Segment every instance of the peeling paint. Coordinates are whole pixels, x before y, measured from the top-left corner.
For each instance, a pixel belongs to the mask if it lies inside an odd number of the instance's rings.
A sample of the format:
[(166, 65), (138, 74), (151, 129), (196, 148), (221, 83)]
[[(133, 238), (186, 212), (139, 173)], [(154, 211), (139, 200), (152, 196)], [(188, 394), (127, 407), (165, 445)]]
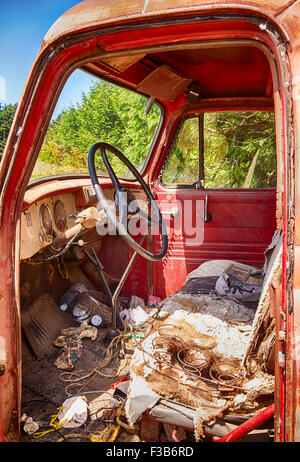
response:
[[(289, 112), (283, 132), (288, 132), (290, 139), (286, 141), (284, 162), (280, 161), (282, 171), (294, 172), (294, 153), (298, 152), (300, 138), (298, 132), (298, 139), (294, 147), (289, 144), (294, 138), (293, 125), (296, 130), (300, 125), (300, 108), (295, 78), (299, 76), (299, 54), (296, 49), (300, 47), (299, 38), (300, 34), (299, 11), (299, 1), (275, 0), (264, 0), (220, 2), (216, 0), (168, 0), (164, 2), (157, 0), (132, 0), (128, 2), (120, 2), (116, 0), (100, 1), (93, 0), (81, 2), (63, 15), (53, 26), (46, 35), (36, 61), (33, 66), (24, 95), (31, 104), (29, 113), (35, 103), (28, 98), (33, 88), (41, 83), (35, 80), (39, 76), (38, 71), (44, 64), (44, 52), (54, 51), (47, 59), (47, 67), (56, 59), (56, 45), (65, 38), (89, 32), (105, 26), (125, 26), (130, 21), (141, 25), (141, 21), (146, 19), (150, 22), (152, 18), (167, 19), (192, 15), (234, 11), (260, 17), (262, 21), (259, 25), (261, 31), (268, 31), (267, 25), (271, 24), (277, 27), (276, 31), (277, 43), (273, 39), (270, 32), (270, 41), (274, 46), (273, 52), (279, 48), (279, 30), (285, 41), (291, 40), (291, 46), (286, 49), (280, 48), (282, 56), (276, 57), (279, 62), (281, 58), (287, 66), (291, 63), (291, 77), (282, 72), (282, 106), (288, 105)], [(1, 255), (2, 269), (2, 287), (4, 291), (4, 314), (10, 314), (5, 319), (10, 328), (5, 327), (8, 341), (2, 335), (0, 339), (0, 361), (6, 361), (8, 356), (12, 362), (16, 364), (14, 338), (12, 338), (14, 331), (13, 321), (14, 317), (13, 308), (14, 304), (12, 287), (13, 283), (12, 275), (11, 254), (6, 248), (15, 224), (16, 190), (14, 190), (14, 197), (9, 197), (10, 211), (6, 213), (1, 232), (2, 240), (1, 244), (6, 252)], [(15, 173), (18, 157), (18, 149), (22, 141), (23, 134), (27, 131), (25, 126), (18, 127), (16, 120), (9, 145), (11, 156), (3, 166), (1, 198), (6, 200), (6, 187), (12, 185), (11, 176)], [(287, 362), (295, 381), (294, 386), (299, 387), (300, 364), (298, 356), (294, 365), (287, 357)], [(295, 440), (300, 442), (300, 412), (298, 407), (296, 411)], [(294, 309), (292, 313), (287, 313), (288, 321), (290, 316), (299, 317), (299, 301), (296, 292), (294, 302)], [(297, 213), (300, 201), (299, 185), (297, 185), (296, 198), (296, 223), (295, 232), (300, 236), (297, 226)], [(280, 186), (282, 192), (286, 194), (293, 190), (293, 184), (284, 186), (282, 182)], [(284, 354), (279, 350), (278, 357), (280, 367), (286, 367)], [(296, 396), (290, 397), (289, 406), (299, 406), (298, 397), (296, 392)], [(282, 427), (285, 423), (279, 415), (276, 428), (279, 436)], [(286, 102), (284, 99), (284, 93), (288, 94), (291, 89), (294, 90), (294, 100), (288, 95)], [(10, 394), (15, 385), (11, 385), (8, 392), (9, 402), (14, 402)], [(298, 272), (297, 281), (299, 282), (299, 265), (295, 259), (295, 268)], [(25, 109), (19, 108), (19, 118), (27, 108), (25, 103)], [(296, 326), (296, 333), (299, 333), (300, 320)], [(291, 153), (291, 163), (287, 165), (287, 159)], [(299, 178), (299, 167), (296, 163), (297, 178)], [(26, 170), (30, 164), (30, 160), (26, 160)], [(61, 43), (60, 51), (66, 46)], [(289, 222), (292, 226), (292, 215)], [(290, 271), (294, 270), (291, 265)]]
[(0, 361), (6, 361), (7, 357), (6, 350), (6, 341), (4, 337), (2, 336), (0, 336)]

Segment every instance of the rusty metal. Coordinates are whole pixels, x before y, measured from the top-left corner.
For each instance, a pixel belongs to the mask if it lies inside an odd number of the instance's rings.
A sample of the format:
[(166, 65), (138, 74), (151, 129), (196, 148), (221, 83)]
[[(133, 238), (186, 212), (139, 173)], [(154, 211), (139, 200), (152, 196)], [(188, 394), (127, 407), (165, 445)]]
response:
[[(141, 346), (141, 342), (137, 344), (137, 348), (143, 352), (143, 353), (152, 358), (159, 363), (167, 365), (181, 372), (184, 370), (182, 368), (177, 366), (171, 362), (169, 362), (164, 359), (160, 358), (153, 353), (153, 354), (148, 351), (147, 351)], [(154, 368), (150, 363), (146, 361), (145, 357), (144, 356), (144, 360), (148, 367), (149, 367), (157, 373), (163, 376), (168, 377), (176, 382), (176, 384), (187, 385), (185, 384), (180, 382), (176, 379), (175, 378), (164, 373), (159, 370)], [(200, 376), (190, 371), (186, 373), (198, 381), (199, 377), (202, 381), (214, 384), (214, 382), (210, 379)], [(203, 393), (207, 393), (211, 396), (215, 396), (213, 391), (207, 391), (207, 389), (203, 388), (198, 385), (199, 386), (196, 386), (189, 384), (189, 388), (190, 387), (194, 389), (202, 391)]]
[(164, 324), (159, 327), (158, 327), (157, 331), (160, 336), (163, 336), (169, 338), (174, 338), (174, 333), (173, 335), (172, 330), (169, 334), (161, 331), (165, 329), (166, 328), (172, 328), (179, 329), (180, 331), (180, 326), (173, 324), (165, 323), (167, 324)]
[[(245, 14), (256, 19), (262, 31), (267, 29), (267, 24), (274, 26), (277, 32), (258, 35), (265, 43), (269, 34), (269, 43), (278, 65), (280, 86), (277, 95), (278, 118), (284, 119), (279, 134), (283, 133), (280, 162), (285, 166), (283, 176), (280, 180), (283, 207), (287, 211), (291, 200), (295, 206), (288, 221), (287, 212), (282, 215), (282, 226), (285, 231), (283, 269), (284, 274), (288, 257), (292, 274), (290, 301), (285, 297), (286, 279), (283, 279), (282, 310), (290, 303), (291, 310), (285, 319), (279, 309), (280, 322), (279, 331), (287, 330), (285, 349), (287, 353), (286, 370), (287, 384), (281, 375), (277, 381), (275, 421), (280, 422), (281, 431), (277, 435), (282, 440), (300, 440), (299, 426), (300, 414), (299, 394), (300, 384), (300, 353), (294, 345), (300, 334), (300, 266), (299, 259), (292, 260), (292, 252), (299, 253), (300, 243), (300, 185), (286, 181), (291, 172), (299, 177), (299, 163), (295, 164), (294, 154), (291, 149), (290, 140), (295, 141), (295, 152), (299, 152), (300, 111), (299, 99), (300, 51), (299, 35), (300, 29), (300, 2), (285, 0), (220, 1), (216, 0), (168, 0), (163, 3), (157, 0), (121, 2), (117, 0), (102, 1), (94, 0), (81, 2), (59, 18), (46, 35), (30, 74), (15, 118), (1, 163), (1, 201), (2, 223), (0, 231), (0, 247), (2, 258), (0, 269), (1, 292), (3, 296), (1, 303), (0, 318), (1, 334), (4, 345), (3, 354), (7, 358), (6, 373), (0, 377), (1, 400), (3, 409), (2, 422), (4, 438), (8, 439), (15, 421), (20, 391), (20, 352), (19, 293), (16, 272), (17, 263), (16, 249), (12, 242), (16, 236), (16, 226), (26, 187), (54, 107), (60, 91), (70, 73), (87, 58), (96, 55), (89, 37), (107, 27), (111, 32), (118, 28), (126, 28), (130, 23), (141, 27), (146, 21), (150, 23), (153, 19), (168, 20), (180, 17), (184, 19), (194, 15), (203, 16), (207, 14)], [(295, 249), (292, 242), (288, 252), (286, 235), (288, 224), (292, 228), (291, 239), (295, 238)], [(287, 76), (281, 69), (283, 65), (291, 68), (291, 75)], [(76, 41), (80, 43), (71, 55), (71, 44)], [(101, 39), (97, 43), (97, 54), (101, 49)], [(161, 139), (159, 145), (162, 149), (165, 139)], [(287, 385), (286, 397), (282, 391)]]
[(273, 319), (276, 315), (276, 311), (278, 306), (280, 306), (282, 297), (282, 287), (280, 286), (278, 282), (273, 279), (271, 282), (269, 291), (270, 301), (270, 314)]
[(243, 381), (244, 375), (241, 367), (240, 367), (232, 361), (226, 360), (217, 361), (212, 364), (209, 369), (209, 374), (212, 380), (213, 381), (222, 387), (225, 386), (227, 390), (235, 390), (240, 383)]
[(116, 0), (110, 0), (106, 2), (95, 0), (86, 0), (76, 5), (61, 15), (48, 31), (43, 41), (41, 50), (64, 37), (79, 31), (92, 29), (100, 25), (106, 25), (120, 22), (126, 20), (141, 20), (150, 17), (162, 17), (167, 15), (170, 17), (180, 14), (189, 14), (200, 12), (212, 12), (219, 9), (223, 12), (227, 10), (238, 9), (245, 11), (268, 15), (275, 18), (275, 14), (279, 15), (281, 10), (290, 6), (290, 0), (263, 0), (239, 1), (233, 0), (229, 2), (224, 1), (220, 2), (216, 0), (187, 0), (183, 1), (177, 0), (167, 0), (163, 4), (158, 0), (142, 0), (123, 2)]
[(202, 370), (206, 369), (213, 360), (213, 355), (211, 354), (205, 349), (204, 349), (194, 346), (190, 348), (186, 348), (182, 349), (177, 352), (177, 358), (182, 367), (186, 372), (191, 371), (197, 374), (201, 375)]
[(156, 359), (159, 360), (172, 367), (175, 359), (181, 367), (187, 374), (191, 373), (201, 376), (201, 371), (207, 368), (213, 359), (213, 355), (205, 348), (198, 347), (197, 345), (189, 345), (180, 338), (181, 337), (175, 336), (170, 337), (161, 335), (153, 338), (152, 341), (152, 346), (154, 350), (153, 354)]
[(159, 349), (164, 351), (170, 353), (173, 351), (174, 351), (174, 347), (176, 347), (176, 345), (175, 341), (169, 338), (166, 338), (162, 336), (156, 336), (158, 337), (154, 337), (152, 341), (152, 345), (155, 350)]
[(141, 422), (141, 439), (142, 441), (151, 442), (156, 442), (160, 441), (160, 430), (161, 424), (155, 419), (149, 416), (149, 415), (145, 413), (142, 415)]
[[(243, 379), (243, 374), (242, 370), (234, 361), (226, 360), (220, 360), (216, 357), (211, 348), (203, 347), (193, 343), (186, 343), (179, 337), (171, 334), (167, 335), (162, 333), (162, 329), (168, 327), (181, 327), (170, 324), (164, 324), (157, 329), (159, 336), (152, 338), (152, 346), (155, 350), (151, 352), (145, 350), (139, 341), (137, 346), (143, 353), (156, 360), (158, 363), (167, 365), (174, 369), (185, 373), (188, 377), (208, 383), (217, 387), (219, 391), (226, 392), (237, 390), (241, 391), (242, 387), (240, 385)], [(176, 383), (183, 385), (171, 376), (165, 374), (151, 366), (144, 357), (145, 363), (158, 374), (167, 376), (171, 379), (176, 381)], [(190, 383), (190, 387), (206, 392), (208, 391), (198, 386), (192, 386)], [(201, 353), (201, 358), (193, 358), (194, 352)], [(152, 333), (152, 328), (147, 334), (146, 339)]]
[(280, 15), (294, 4), (299, 0), (291, 0), (285, 5), (284, 5), (275, 12), (274, 15), (276, 17)]

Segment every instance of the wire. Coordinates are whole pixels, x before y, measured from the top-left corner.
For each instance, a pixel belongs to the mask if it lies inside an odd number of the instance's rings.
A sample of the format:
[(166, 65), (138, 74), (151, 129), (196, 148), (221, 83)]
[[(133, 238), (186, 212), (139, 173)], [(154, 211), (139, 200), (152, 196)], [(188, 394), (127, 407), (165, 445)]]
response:
[[(201, 375), (198, 370), (190, 370), (186, 367), (178, 367), (170, 361), (162, 359), (155, 355), (150, 353), (143, 348), (141, 347), (141, 341), (137, 344), (137, 348), (141, 350), (145, 354), (151, 357), (156, 361), (167, 365), (181, 372), (184, 371), (187, 376), (205, 382), (214, 386), (224, 386), (229, 387), (232, 389), (242, 390), (242, 388), (235, 383), (242, 379), (240, 371), (235, 381), (232, 377), (229, 380), (223, 379), (221, 373), (219, 377), (211, 377), (210, 379)], [(173, 350), (175, 354), (178, 353), (178, 349), (185, 345), (186, 349), (192, 350), (200, 347), (193, 344), (188, 344), (181, 339), (180, 337), (172, 335), (162, 334), (162, 329), (168, 326), (176, 327), (177, 329), (178, 326), (171, 324), (163, 324), (157, 330), (159, 337), (155, 337), (162, 339), (166, 342), (169, 342), (169, 352)], [(144, 357), (145, 363), (153, 370), (160, 374), (172, 379), (181, 385), (187, 386), (170, 375), (162, 373), (150, 365), (149, 361), (147, 362)], [(208, 391), (202, 388), (194, 386), (189, 384), (188, 386), (197, 389), (204, 391), (208, 394)], [(213, 354), (212, 359), (216, 361), (215, 365), (216, 367), (217, 361)], [(151, 334), (151, 329), (150, 331), (146, 338)], [(176, 352), (176, 340), (177, 342), (177, 351)], [(208, 366), (211, 362), (210, 360), (207, 364)], [(155, 338), (152, 340), (152, 344)], [(235, 364), (234, 367), (238, 367)], [(206, 351), (205, 347), (203, 350)]]
[[(124, 322), (124, 326), (127, 330), (114, 337), (107, 348), (105, 358), (94, 368), (89, 371), (87, 370), (81, 370), (73, 372), (62, 372), (59, 379), (63, 382), (70, 382), (64, 390), (69, 397), (75, 393), (69, 391), (71, 388), (78, 387), (77, 394), (79, 394), (94, 378), (97, 375), (107, 378), (117, 377), (121, 374), (120, 370), (114, 375), (104, 373), (100, 371), (109, 364), (118, 354), (121, 348), (123, 350), (123, 343), (131, 339), (133, 334), (141, 331), (146, 325), (151, 327), (148, 336), (152, 330), (153, 326), (146, 321), (136, 327)], [(159, 307), (157, 311), (152, 317), (155, 319), (158, 315), (160, 311)], [(138, 342), (134, 335), (133, 339), (138, 346)], [(122, 368), (123, 370), (127, 365), (127, 361)], [(128, 374), (129, 370), (125, 370), (126, 374)]]
[[(98, 420), (100, 419), (100, 424), (101, 423), (105, 420), (108, 420), (110, 418), (113, 411), (113, 410), (117, 408), (117, 405), (112, 406), (114, 407), (102, 407), (97, 410), (89, 415), (91, 415), (91, 417), (95, 415)], [(104, 416), (103, 416), (100, 418), (98, 417), (98, 413), (101, 411), (106, 411), (104, 410), (109, 410), (111, 411), (108, 417), (104, 419)]]
[(62, 250), (56, 254), (49, 257), (43, 260), (43, 262), (51, 261), (64, 255), (68, 250), (79, 234), (81, 233), (82, 229), (82, 227), (68, 242)]
[[(73, 394), (68, 391), (70, 387), (79, 386), (77, 393), (80, 393), (94, 378), (97, 374), (107, 378), (108, 377), (116, 377), (120, 375), (120, 371), (114, 376), (105, 374), (99, 371), (108, 365), (114, 357), (118, 354), (123, 341), (127, 338), (129, 339), (131, 335), (131, 332), (127, 333), (122, 333), (117, 336), (113, 338), (106, 350), (106, 355), (105, 357), (96, 368), (94, 368), (88, 372), (83, 376), (79, 375), (79, 372), (87, 372), (83, 370), (78, 372), (63, 372), (60, 376), (60, 380), (64, 382), (71, 382), (65, 389), (65, 391), (69, 396)], [(68, 374), (68, 378), (64, 379), (62, 378)], [(123, 367), (123, 368), (127, 365), (127, 361)], [(125, 372), (128, 373), (128, 371)]]
[[(175, 378), (171, 375), (166, 374), (158, 370), (151, 366), (149, 362), (148, 363), (145, 361), (148, 367), (149, 367), (156, 372), (161, 375), (168, 378), (173, 380), (178, 384), (182, 385), (183, 386), (187, 386), (191, 388), (203, 391), (203, 392), (211, 394), (211, 390), (209, 390), (196, 386), (193, 385), (180, 382), (177, 378)], [(175, 365), (164, 360), (162, 360), (156, 357), (145, 350), (139, 345), (138, 348), (142, 350), (142, 352), (148, 355), (154, 359), (159, 362), (167, 365), (181, 372), (183, 371), (182, 368), (176, 367)], [(198, 380), (200, 379), (215, 385), (216, 384), (212, 380), (201, 377), (190, 372), (186, 374), (189, 375), (197, 379)], [(218, 396), (217, 394), (214, 396)]]

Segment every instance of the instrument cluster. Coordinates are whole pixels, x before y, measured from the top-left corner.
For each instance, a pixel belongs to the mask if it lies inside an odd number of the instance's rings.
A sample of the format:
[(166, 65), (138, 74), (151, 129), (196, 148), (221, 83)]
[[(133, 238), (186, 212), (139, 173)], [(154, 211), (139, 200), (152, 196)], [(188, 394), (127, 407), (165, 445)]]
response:
[(22, 213), (21, 220), (21, 259), (29, 258), (42, 249), (51, 243), (54, 238), (74, 225), (74, 217), (77, 213), (74, 194), (63, 194), (65, 195), (54, 196), (37, 202)]
[(40, 206), (39, 214), (40, 218), (40, 222), (43, 233), (47, 236), (53, 236), (53, 223), (59, 232), (63, 232), (66, 230), (67, 222), (67, 217), (64, 205), (64, 203), (59, 199), (55, 201), (53, 208), (53, 218), (49, 205), (45, 204), (45, 203)]

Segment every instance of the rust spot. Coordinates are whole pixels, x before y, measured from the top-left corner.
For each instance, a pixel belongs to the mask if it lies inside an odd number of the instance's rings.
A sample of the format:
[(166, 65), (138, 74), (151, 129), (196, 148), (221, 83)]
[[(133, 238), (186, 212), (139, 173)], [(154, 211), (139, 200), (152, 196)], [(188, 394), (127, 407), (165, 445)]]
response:
[(168, 323), (164, 324), (161, 324), (160, 329), (160, 333), (164, 332), (166, 335), (170, 335), (179, 337), (184, 340), (185, 343), (189, 344), (190, 347), (194, 346), (201, 346), (202, 348), (213, 349), (217, 344), (216, 337), (207, 335), (199, 332), (189, 323), (187, 323), (183, 320), (178, 320), (171, 325), (170, 326), (168, 331)]
[(145, 413), (142, 415), (141, 426), (141, 437), (142, 441), (152, 442), (156, 442), (160, 440), (159, 438), (160, 434), (160, 428), (161, 424), (157, 421), (150, 417), (146, 414)]
[(292, 0), (285, 5), (275, 12), (274, 16), (276, 17), (283, 13), (285, 11), (298, 1), (299, 0)]

